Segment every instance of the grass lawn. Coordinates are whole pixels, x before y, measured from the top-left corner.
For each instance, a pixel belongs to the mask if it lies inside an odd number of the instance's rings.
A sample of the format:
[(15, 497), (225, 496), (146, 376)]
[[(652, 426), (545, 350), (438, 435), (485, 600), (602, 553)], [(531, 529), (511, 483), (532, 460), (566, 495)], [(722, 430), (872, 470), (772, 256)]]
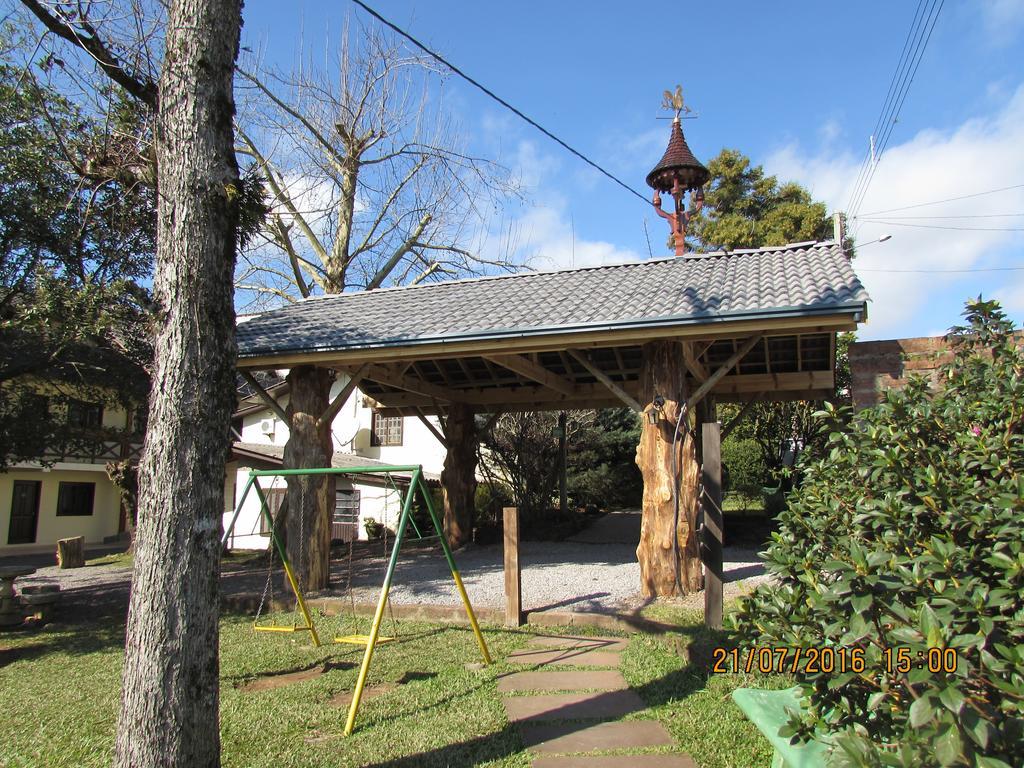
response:
[[(401, 621), (398, 630), (402, 641), (378, 647), (367, 685), (393, 684), (386, 692), (363, 703), (353, 737), (341, 736), (348, 707), (330, 700), (353, 690), (362, 648), (330, 644), (315, 650), (303, 635), (255, 634), (247, 617), (224, 616), (221, 629), (221, 703), (222, 765), (227, 766), (472, 766), (529, 766), (515, 726), (509, 725), (495, 687), (495, 677), (513, 668), (502, 659), (530, 638), (526, 631), (484, 628), (496, 664), (480, 671), (466, 670), (465, 663), (479, 661), (475, 640), (468, 628)], [(118, 704), (124, 622), (0, 634), (0, 738), (0, 766), (109, 766)], [(719, 637), (702, 629), (696, 614), (675, 615), (680, 631), (658, 636), (635, 635), (622, 659), (622, 674), (652, 708), (631, 718), (658, 718), (702, 768), (751, 768), (770, 764), (769, 746), (733, 704), (728, 693), (737, 686), (786, 687), (788, 679), (706, 674), (706, 658)], [(322, 674), (267, 690), (246, 689), (248, 684), (269, 674), (325, 668)], [(325, 640), (336, 632), (367, 632), (369, 623), (322, 618), (317, 623)]]

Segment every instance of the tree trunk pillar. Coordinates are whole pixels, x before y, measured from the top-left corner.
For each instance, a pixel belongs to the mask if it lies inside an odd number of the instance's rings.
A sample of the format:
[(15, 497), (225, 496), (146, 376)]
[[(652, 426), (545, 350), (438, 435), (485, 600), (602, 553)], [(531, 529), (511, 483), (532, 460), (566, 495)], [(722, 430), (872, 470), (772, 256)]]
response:
[(461, 546), (471, 539), (475, 507), (477, 452), (478, 436), (473, 408), (467, 404), (455, 403), (449, 409), (445, 425), (445, 436), (447, 443), (447, 451), (441, 478), (444, 502), (444, 525), (449, 544), (453, 547)]
[[(641, 573), (641, 590), (646, 597), (686, 594), (700, 590), (703, 584), (697, 528), (697, 494), (699, 475), (694, 442), (689, 432), (693, 422), (693, 414), (686, 414), (687, 423), (681, 424), (676, 436), (676, 424), (687, 395), (686, 370), (679, 342), (660, 341), (644, 344), (640, 381), (640, 401), (644, 406), (642, 429), (636, 457), (644, 482), (640, 541), (637, 550)], [(656, 395), (665, 400), (659, 410), (654, 405)], [(673, 437), (677, 446), (673, 452)]]
[[(285, 524), (286, 536), (286, 550), (302, 589), (306, 591), (319, 591), (329, 586), (330, 543), (330, 519), (334, 506), (335, 479), (330, 474), (288, 477), (288, 511)], [(286, 412), (289, 418), (289, 439), (284, 450), (283, 462), (286, 469), (330, 468), (333, 454), (333, 443), (329, 424), (318, 430), (317, 423), (319, 416), (327, 410), (333, 378), (327, 370), (308, 365), (292, 367), (287, 377), (289, 385), (289, 402)]]

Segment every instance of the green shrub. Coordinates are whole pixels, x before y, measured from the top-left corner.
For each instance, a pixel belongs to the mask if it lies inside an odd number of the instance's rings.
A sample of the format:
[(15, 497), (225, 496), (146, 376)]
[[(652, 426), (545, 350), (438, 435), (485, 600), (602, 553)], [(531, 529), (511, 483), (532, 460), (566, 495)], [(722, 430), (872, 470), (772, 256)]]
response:
[[(733, 621), (742, 642), (755, 646), (859, 649), (866, 665), (863, 672), (804, 673), (798, 676), (812, 705), (808, 717), (790, 723), (789, 732), (801, 738), (816, 728), (834, 733), (833, 765), (960, 766), (999, 768), (1024, 765), (1024, 411), (1024, 356), (997, 304), (979, 301), (968, 304), (968, 326), (954, 329), (954, 360), (942, 369), (940, 392), (931, 393), (922, 379), (915, 379), (902, 391), (889, 391), (881, 405), (858, 415), (846, 431), (831, 433), (824, 458), (807, 466), (803, 484), (791, 495), (765, 559), (775, 579), (744, 600)], [(955, 672), (921, 670), (930, 649), (951, 649), (958, 661)], [(904, 647), (915, 669), (905, 673), (886, 667), (885, 649), (895, 656)], [(838, 423), (836, 410), (827, 409), (820, 417)]]
[(721, 445), (721, 457), (723, 469), (723, 489), (726, 494), (735, 496), (742, 500), (744, 506), (750, 506), (762, 497), (766, 474), (766, 468), (761, 449), (756, 440), (745, 437), (745, 439), (728, 439)]

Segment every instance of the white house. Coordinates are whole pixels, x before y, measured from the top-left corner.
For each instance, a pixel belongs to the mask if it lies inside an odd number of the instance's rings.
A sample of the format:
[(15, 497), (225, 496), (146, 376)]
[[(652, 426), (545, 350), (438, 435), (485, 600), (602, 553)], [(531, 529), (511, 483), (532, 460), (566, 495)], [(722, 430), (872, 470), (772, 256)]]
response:
[(51, 406), (48, 398), (44, 398), (45, 407), (60, 408), (73, 428), (104, 435), (110, 439), (85, 439), (59, 448), (53, 447), (44, 458), (47, 463), (29, 462), (16, 464), (0, 476), (0, 546), (0, 556), (55, 551), (57, 539), (84, 535), (87, 545), (117, 539), (126, 529), (126, 521), (119, 493), (106, 474), (105, 466), (108, 462), (137, 457), (141, 451), (142, 436), (131, 429), (132, 415), (121, 410), (82, 400), (65, 399)]
[[(446, 452), (440, 442), (417, 417), (381, 417), (357, 388), (339, 411), (331, 427), (335, 452), (332, 462), (335, 467), (402, 465), (422, 465), (428, 480), (439, 480)], [(288, 427), (255, 395), (244, 400), (236, 414), (235, 439), (231, 460), (226, 468), (224, 526), (228, 526), (251, 469), (270, 469), (282, 466), (283, 450), (289, 436)], [(401, 493), (409, 476), (398, 474), (391, 478), (381, 474), (362, 473), (354, 475), (338, 475), (336, 482), (336, 500), (332, 528), (332, 539), (367, 538), (365, 523), (370, 518), (393, 529), (401, 510)], [(258, 496), (250, 491), (235, 525), (227, 546), (242, 549), (261, 549), (268, 547), (269, 535), (261, 516)], [(261, 478), (260, 485), (266, 491), (272, 512), (276, 512), (287, 492), (284, 478)], [(284, 408), (288, 403), (287, 384), (282, 383), (268, 390)], [(331, 387), (331, 399), (343, 388), (348, 380), (343, 374)], [(427, 417), (436, 430), (441, 431), (436, 417)]]

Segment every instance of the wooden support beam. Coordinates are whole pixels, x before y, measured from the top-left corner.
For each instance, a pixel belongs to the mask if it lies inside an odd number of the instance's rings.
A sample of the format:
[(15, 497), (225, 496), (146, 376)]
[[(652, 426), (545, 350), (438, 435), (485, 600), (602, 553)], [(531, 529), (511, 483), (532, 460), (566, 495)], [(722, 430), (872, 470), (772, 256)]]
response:
[(723, 443), (729, 435), (743, 420), (755, 404), (761, 401), (765, 394), (763, 391), (745, 403), (736, 415), (724, 428), (721, 432), (720, 439)]
[(567, 352), (601, 383), (630, 408), (636, 412), (642, 412), (643, 408), (638, 401), (629, 394), (619, 385), (593, 364), (586, 352), (568, 348)]
[(364, 378), (409, 392), (447, 402), (463, 402), (464, 398), (457, 391), (438, 386), (409, 376), (396, 374), (381, 365), (372, 365), (366, 371)]
[(363, 364), (353, 373), (349, 373), (350, 379), (340, 391), (317, 421), (317, 428), (322, 429), (330, 425), (340, 410), (347, 401), (362, 380), (368, 367), (368, 364)]
[(727, 361), (705, 380), (693, 395), (686, 400), (686, 410), (688, 411), (703, 399), (713, 389), (720, 379), (726, 375), (763, 337), (764, 333), (757, 333), (746, 340)]
[(503, 509), (504, 579), (506, 602), (506, 611), (505, 622), (507, 626), (517, 627), (522, 625), (521, 567), (519, 557), (519, 528), (518, 509), (514, 507), (507, 507)]
[(701, 501), (703, 512), (703, 521), (701, 543), (701, 557), (704, 569), (705, 625), (718, 630), (722, 627), (723, 609), (723, 525), (721, 483), (720, 425), (716, 422), (707, 422), (702, 425), (702, 476), (703, 494)]
[(485, 359), (560, 393), (567, 396), (575, 395), (576, 388), (572, 383), (547, 370), (542, 366), (520, 355), (484, 355)]
[(447, 449), (448, 445), (447, 441), (441, 432), (430, 422), (422, 409), (417, 407), (415, 408), (416, 416), (445, 449)]
[(681, 341), (683, 359), (686, 366), (691, 375), (700, 382), (705, 382), (709, 377), (709, 372), (705, 365), (699, 361), (695, 348), (696, 342)]
[(260, 398), (274, 413), (284, 424), (289, 424), (289, 419), (284, 409), (265, 389), (256, 379), (250, 371), (239, 368), (239, 373), (243, 378), (255, 391)]

